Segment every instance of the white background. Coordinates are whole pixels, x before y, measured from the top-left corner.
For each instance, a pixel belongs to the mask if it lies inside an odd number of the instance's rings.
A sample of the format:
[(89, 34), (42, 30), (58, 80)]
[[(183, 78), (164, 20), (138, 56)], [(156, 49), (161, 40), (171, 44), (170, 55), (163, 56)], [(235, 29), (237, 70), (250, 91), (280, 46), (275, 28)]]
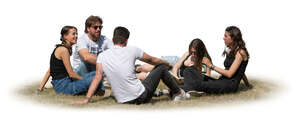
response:
[[(1, 120), (104, 120), (122, 120), (131, 118), (131, 120), (219, 120), (299, 120), (299, 81), (298, 77), (299, 59), (299, 21), (300, 4), (296, 1), (279, 1), (275, 0), (265, 1), (248, 1), (232, 0), (220, 1), (214, 0), (204, 1), (198, 0), (192, 1), (186, 0), (182, 1), (172, 0), (152, 0), (146, 1), (138, 0), (118, 1), (112, 0), (104, 1), (100, 0), (90, 1), (42, 1), (24, 0), (17, 1), (13, 0), (5, 1), (1, 0), (0, 5), (0, 42), (1, 98), (0, 110), (1, 114)], [(151, 55), (157, 56), (168, 55), (174, 55), (181, 56), (187, 49), (189, 42), (195, 38), (201, 38), (206, 45), (215, 65), (223, 67), (222, 63), (224, 59), (221, 55), (224, 48), (223, 35), (226, 27), (232, 25), (238, 26), (241, 30), (250, 54), (250, 59), (246, 73), (251, 76), (268, 80), (282, 87), (283, 91), (272, 98), (265, 100), (243, 105), (212, 108), (163, 111), (138, 111), (112, 110), (107, 111), (101, 110), (88, 110), (56, 108), (48, 106), (42, 106), (14, 95), (13, 91), (25, 84), (33, 83), (41, 79), (49, 65), (49, 59), (55, 44), (60, 43), (60, 29), (65, 25), (77, 26), (79, 35), (83, 33), (85, 19), (91, 15), (97, 15), (102, 17), (104, 21), (102, 33), (111, 39), (113, 30), (116, 26), (126, 26), (130, 31), (129, 45), (138, 46)]]

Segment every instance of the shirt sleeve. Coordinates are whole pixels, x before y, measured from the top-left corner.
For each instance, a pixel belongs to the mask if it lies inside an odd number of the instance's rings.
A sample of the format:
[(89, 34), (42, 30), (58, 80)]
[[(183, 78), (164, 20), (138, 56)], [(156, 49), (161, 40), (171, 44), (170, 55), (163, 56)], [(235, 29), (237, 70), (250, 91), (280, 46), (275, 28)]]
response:
[(103, 54), (101, 53), (100, 53), (97, 58), (96, 64), (97, 63), (102, 63), (103, 61), (103, 56), (102, 58)]
[(82, 49), (87, 48), (88, 49), (87, 41), (86, 40), (84, 36), (87, 36), (85, 35), (84, 35), (79, 38), (78, 39), (77, 43), (78, 49), (76, 50), (80, 51)]
[(139, 48), (135, 47), (135, 55), (137, 59), (141, 59), (144, 53), (144, 51), (143, 51)]

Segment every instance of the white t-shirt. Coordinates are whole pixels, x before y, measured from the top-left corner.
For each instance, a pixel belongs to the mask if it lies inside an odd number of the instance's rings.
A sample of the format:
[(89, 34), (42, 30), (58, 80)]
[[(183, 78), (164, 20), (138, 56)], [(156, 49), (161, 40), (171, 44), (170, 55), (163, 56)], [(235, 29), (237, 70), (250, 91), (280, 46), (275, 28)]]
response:
[(97, 63), (101, 63), (104, 71), (111, 85), (112, 91), (118, 103), (122, 103), (133, 100), (140, 96), (145, 90), (144, 86), (141, 82), (136, 76), (135, 71), (135, 67), (134, 67), (136, 59), (141, 59), (143, 55), (144, 52), (140, 49), (136, 47), (129, 46), (123, 47), (118, 46), (114, 46), (113, 48), (100, 53), (97, 59)]
[(112, 40), (111, 40), (106, 37), (102, 35), (101, 35), (99, 39), (95, 42), (90, 39), (89, 38), (87, 33), (85, 33), (80, 37), (78, 38), (77, 43), (75, 46), (75, 49), (73, 55), (73, 69), (77, 68), (82, 61), (84, 61), (80, 58), (79, 51), (80, 50), (86, 48), (87, 48), (90, 53), (95, 55), (98, 56), (99, 54), (99, 53), (103, 52), (103, 51), (113, 47), (113, 43)]

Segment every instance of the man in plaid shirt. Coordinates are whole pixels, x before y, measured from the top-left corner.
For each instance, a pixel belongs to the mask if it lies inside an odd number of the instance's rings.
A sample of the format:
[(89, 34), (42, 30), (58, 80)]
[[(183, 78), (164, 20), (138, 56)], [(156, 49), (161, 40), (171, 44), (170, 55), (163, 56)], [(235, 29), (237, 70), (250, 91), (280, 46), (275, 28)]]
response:
[(100, 17), (91, 15), (87, 19), (85, 23), (85, 32), (82, 36), (78, 38), (77, 44), (75, 45), (75, 49), (73, 57), (73, 67), (75, 72), (81, 76), (89, 72), (95, 71), (96, 67), (97, 66), (95, 66), (98, 54), (109, 48), (113, 47), (113, 41), (109, 39), (101, 34), (102, 25), (103, 21)]

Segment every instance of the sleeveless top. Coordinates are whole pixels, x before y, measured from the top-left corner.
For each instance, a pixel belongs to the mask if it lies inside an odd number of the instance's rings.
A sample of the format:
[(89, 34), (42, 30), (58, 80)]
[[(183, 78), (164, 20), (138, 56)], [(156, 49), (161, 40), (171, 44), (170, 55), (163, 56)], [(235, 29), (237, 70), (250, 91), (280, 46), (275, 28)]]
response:
[(58, 80), (63, 78), (68, 77), (68, 74), (62, 60), (57, 59), (54, 53), (55, 53), (56, 49), (61, 46), (57, 46), (54, 50), (52, 54), (51, 53), (50, 64), (50, 74), (52, 78), (52, 80)]
[[(219, 78), (224, 79), (230, 79), (235, 81), (240, 82), (240, 81), (242, 78), (246, 69), (248, 63), (248, 59), (247, 61), (242, 61), (240, 65), (234, 75), (230, 78), (224, 77), (226, 76), (222, 76)], [(224, 62), (224, 66), (226, 70), (229, 70), (230, 66), (231, 66), (235, 59), (235, 57), (230, 58), (228, 57), (227, 56)]]
[[(183, 77), (183, 73), (185, 69), (186, 68), (189, 66), (185, 66), (184, 63), (191, 55), (190, 55), (186, 57), (183, 62), (180, 68), (179, 67), (179, 72), (178, 73), (180, 74), (177, 74), (181, 77)], [(206, 67), (203, 63), (202, 65), (202, 72), (200, 73), (206, 73)], [(207, 55), (205, 52), (204, 57), (207, 57)]]
[(179, 77), (183, 77), (183, 74), (184, 70), (188, 67), (186, 66), (185, 66), (184, 62), (187, 60), (190, 55), (186, 57), (182, 63), (180, 69), (179, 67), (179, 72), (178, 73)]

